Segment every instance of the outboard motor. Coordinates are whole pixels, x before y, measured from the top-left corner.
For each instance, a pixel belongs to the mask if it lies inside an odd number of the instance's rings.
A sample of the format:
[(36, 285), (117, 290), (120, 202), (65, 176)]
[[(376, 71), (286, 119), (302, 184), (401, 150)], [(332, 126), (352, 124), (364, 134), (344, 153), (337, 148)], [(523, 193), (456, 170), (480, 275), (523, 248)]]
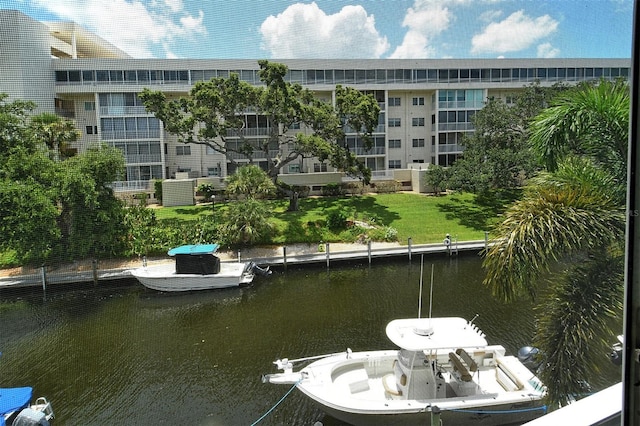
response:
[(48, 426), (51, 424), (46, 417), (46, 415), (43, 411), (35, 410), (31, 408), (24, 408), (18, 415), (15, 419), (12, 424), (14, 426)]
[(252, 262), (252, 264), (253, 272), (257, 275), (264, 276), (268, 276), (272, 274), (272, 272), (269, 267), (263, 268)]
[(534, 347), (526, 346), (519, 349), (517, 356), (521, 363), (527, 367), (531, 371), (535, 373), (541, 365), (541, 355), (539, 349)]
[(618, 338), (619, 342), (613, 345), (612, 346), (612, 350), (609, 356), (613, 364), (618, 366), (622, 364), (623, 338), (624, 340), (623, 336), (618, 336)]

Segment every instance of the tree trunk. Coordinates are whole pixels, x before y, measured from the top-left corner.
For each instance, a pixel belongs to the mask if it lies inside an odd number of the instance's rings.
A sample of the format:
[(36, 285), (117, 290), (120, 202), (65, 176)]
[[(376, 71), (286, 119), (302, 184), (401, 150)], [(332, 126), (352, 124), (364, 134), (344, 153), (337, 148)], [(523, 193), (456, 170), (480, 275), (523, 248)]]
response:
[(293, 192), (290, 197), (290, 202), (289, 206), (288, 211), (298, 211), (299, 209), (299, 196), (297, 191), (293, 191)]

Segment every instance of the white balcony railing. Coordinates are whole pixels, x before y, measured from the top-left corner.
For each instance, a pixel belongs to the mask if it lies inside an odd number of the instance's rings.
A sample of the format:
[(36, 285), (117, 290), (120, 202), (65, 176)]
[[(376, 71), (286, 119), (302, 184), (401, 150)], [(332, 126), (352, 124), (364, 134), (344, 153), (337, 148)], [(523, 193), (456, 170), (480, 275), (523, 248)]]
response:
[(131, 139), (156, 139), (160, 138), (160, 129), (151, 129), (143, 130), (145, 129), (131, 130), (106, 130), (102, 129), (101, 136), (103, 140)]

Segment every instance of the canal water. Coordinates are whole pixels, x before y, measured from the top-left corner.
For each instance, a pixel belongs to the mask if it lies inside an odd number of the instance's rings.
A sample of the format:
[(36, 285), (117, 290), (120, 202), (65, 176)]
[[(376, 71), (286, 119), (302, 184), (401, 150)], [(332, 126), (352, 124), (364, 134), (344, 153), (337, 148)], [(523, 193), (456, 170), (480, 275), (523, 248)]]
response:
[[(350, 347), (353, 351), (394, 348), (383, 331), (391, 319), (418, 316), (421, 261), (414, 256), (413, 260), (375, 260), (371, 266), (366, 263), (332, 264), (330, 269), (318, 266), (275, 271), (271, 277), (258, 279), (252, 287), (185, 294), (164, 294), (145, 289), (135, 281), (107, 284), (82, 284), (44, 294), (35, 289), (25, 293), (3, 293), (0, 302), (0, 387), (34, 386), (34, 397), (47, 396), (56, 412), (56, 425), (252, 425), (290, 391), (290, 385), (263, 384), (260, 375), (277, 371), (271, 362), (280, 357), (295, 358), (343, 351)], [(471, 319), (486, 333), (489, 343), (502, 343), (511, 355), (531, 341), (534, 329), (532, 304), (528, 301), (504, 304), (494, 300), (482, 285), (481, 260), (473, 254), (454, 258), (424, 257), (422, 316), (460, 316)], [(294, 390), (261, 421), (260, 425), (312, 425), (319, 420), (325, 425), (339, 425)], [(602, 387), (619, 381), (618, 371), (612, 366), (595, 385)], [(433, 301), (430, 305), (430, 285), (433, 268)]]

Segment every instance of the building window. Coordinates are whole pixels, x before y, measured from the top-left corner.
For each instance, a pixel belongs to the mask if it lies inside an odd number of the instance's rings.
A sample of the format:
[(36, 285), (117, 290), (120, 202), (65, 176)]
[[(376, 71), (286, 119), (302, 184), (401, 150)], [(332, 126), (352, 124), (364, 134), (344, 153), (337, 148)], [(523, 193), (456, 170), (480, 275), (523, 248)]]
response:
[(425, 98), (423, 97), (413, 97), (412, 102), (414, 106), (423, 106), (425, 101)]
[(388, 167), (390, 169), (400, 169), (401, 167), (401, 160), (389, 160)]
[(415, 159), (411, 162), (415, 163), (424, 164), (425, 161), (422, 159)]
[(389, 139), (389, 148), (401, 148), (401, 140), (399, 139)]
[(425, 118), (423, 117), (419, 117), (415, 118), (412, 118), (412, 126), (417, 127), (424, 127), (425, 125)]
[(389, 118), (388, 125), (390, 127), (401, 127), (401, 119), (399, 118)]
[(301, 126), (299, 122), (295, 122), (291, 124), (290, 129), (293, 130), (297, 130), (301, 129)]
[(399, 97), (390, 97), (388, 100), (389, 107), (390, 106), (401, 106), (401, 98)]
[(95, 102), (85, 101), (84, 104), (84, 110), (87, 111), (95, 111)]
[(181, 156), (186, 156), (191, 155), (191, 147), (188, 145), (180, 145), (176, 146), (176, 155)]
[(210, 176), (220, 176), (220, 168), (218, 167), (208, 167), (207, 171), (207, 175)]
[(98, 134), (97, 126), (86, 126), (86, 134), (90, 135), (93, 134)]
[(327, 172), (327, 164), (325, 163), (314, 163), (314, 172)]
[(425, 139), (421, 138), (417, 138), (419, 139), (412, 139), (412, 147), (417, 148), (424, 147), (425, 145)]
[(298, 164), (290, 164), (288, 168), (289, 173), (300, 173), (300, 165)]

